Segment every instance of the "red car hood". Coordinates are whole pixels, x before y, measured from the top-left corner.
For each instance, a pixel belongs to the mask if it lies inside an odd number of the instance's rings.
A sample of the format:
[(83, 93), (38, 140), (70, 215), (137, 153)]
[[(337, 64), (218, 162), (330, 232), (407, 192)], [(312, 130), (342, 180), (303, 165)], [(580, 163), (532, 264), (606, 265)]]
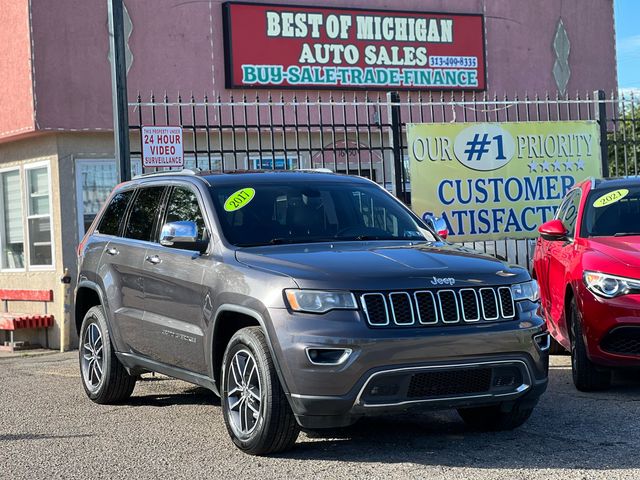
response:
[(592, 249), (615, 259), (630, 267), (640, 267), (640, 236), (635, 236), (615, 237), (593, 237), (588, 240), (588, 246)]

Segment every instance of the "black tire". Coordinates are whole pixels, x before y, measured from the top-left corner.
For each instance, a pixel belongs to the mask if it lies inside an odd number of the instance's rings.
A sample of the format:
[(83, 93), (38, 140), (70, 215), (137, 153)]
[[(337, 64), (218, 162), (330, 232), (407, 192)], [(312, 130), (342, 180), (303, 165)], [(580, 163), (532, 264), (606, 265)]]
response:
[[(130, 375), (122, 365), (115, 354), (108, 331), (105, 314), (102, 306), (94, 306), (85, 314), (80, 332), (79, 358), (81, 379), (86, 394), (94, 402), (100, 404), (117, 404), (129, 398), (133, 392), (137, 378)], [(87, 358), (93, 356), (91, 349), (87, 347), (87, 331), (96, 332), (95, 328), (99, 332), (102, 346), (93, 363), (100, 361), (102, 372), (101, 378), (97, 381), (97, 373), (92, 373)], [(96, 366), (94, 372), (98, 371)]]
[(575, 299), (571, 299), (569, 316), (571, 331), (571, 349), (572, 375), (574, 384), (577, 389), (584, 392), (603, 390), (609, 388), (611, 384), (611, 370), (594, 364), (588, 357), (583, 335), (581, 315), (577, 306)]
[[(296, 441), (300, 430), (280, 383), (264, 334), (259, 327), (248, 327), (240, 330), (231, 338), (224, 354), (222, 368), (221, 404), (225, 423), (230, 436), (237, 447), (246, 453), (254, 455), (264, 455), (282, 452), (292, 448)], [(229, 396), (230, 387), (238, 384), (233, 376), (239, 368), (232, 365), (234, 361), (238, 362), (245, 357), (247, 363), (253, 361), (255, 365), (254, 376), (248, 371), (249, 378), (242, 375), (242, 383), (247, 385), (246, 390), (256, 389), (249, 384), (258, 382), (260, 402), (256, 409), (255, 400), (247, 393), (244, 405), (245, 412), (251, 413), (250, 422), (245, 416), (245, 428), (252, 422), (252, 429), (246, 428), (242, 432), (242, 420), (237, 419), (242, 415), (242, 403), (235, 398)], [(247, 409), (248, 402), (259, 412), (257, 417)], [(232, 411), (232, 405), (240, 404), (237, 412)], [(244, 393), (238, 395), (242, 397)]]
[(476, 430), (485, 431), (497, 431), (512, 430), (522, 425), (528, 420), (532, 413), (534, 408), (530, 403), (525, 407), (516, 402), (510, 411), (504, 411), (501, 405), (496, 405), (484, 407), (478, 407), (458, 409), (458, 413), (465, 423), (470, 427)]

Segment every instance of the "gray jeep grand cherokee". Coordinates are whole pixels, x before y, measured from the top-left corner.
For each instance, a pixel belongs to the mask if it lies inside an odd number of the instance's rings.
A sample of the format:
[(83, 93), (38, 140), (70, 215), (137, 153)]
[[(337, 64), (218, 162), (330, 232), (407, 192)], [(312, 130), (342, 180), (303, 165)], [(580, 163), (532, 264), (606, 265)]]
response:
[(512, 429), (526, 421), (547, 385), (549, 336), (540, 317), (537, 286), (526, 270), (445, 242), (407, 208), (379, 186), (364, 178), (313, 172), (257, 172), (206, 174), (181, 173), (151, 174), (117, 186), (79, 247), (79, 273), (75, 301), (75, 316), (80, 342), (79, 359), (83, 384), (89, 398), (98, 403), (122, 402), (130, 396), (140, 373), (158, 372), (205, 387), (219, 395), (228, 432), (238, 448), (252, 454), (274, 453), (293, 447), (300, 428), (317, 429), (350, 425), (363, 416), (430, 408), (455, 408), (470, 426), (482, 429)]

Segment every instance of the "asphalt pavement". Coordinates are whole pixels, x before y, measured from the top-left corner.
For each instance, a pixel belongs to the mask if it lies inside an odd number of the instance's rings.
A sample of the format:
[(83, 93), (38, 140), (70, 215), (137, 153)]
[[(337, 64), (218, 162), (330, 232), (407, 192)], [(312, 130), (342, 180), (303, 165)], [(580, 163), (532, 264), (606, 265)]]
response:
[(124, 405), (102, 407), (87, 400), (78, 377), (77, 352), (28, 356), (0, 356), (0, 475), (3, 480), (62, 478), (103, 479), (225, 478), (242, 479), (298, 478), (331, 479), (336, 478), (507, 479), (640, 479), (640, 382), (633, 373), (618, 377), (613, 388), (607, 392), (583, 394), (573, 389), (568, 356), (552, 357), (549, 389), (528, 423), (513, 432), (483, 433), (468, 431), (455, 412), (448, 411), (363, 420), (354, 426), (320, 435), (301, 435), (293, 451), (271, 457), (252, 457), (239, 452), (228, 439), (218, 399), (207, 390), (165, 377), (146, 375), (137, 385), (132, 398)]

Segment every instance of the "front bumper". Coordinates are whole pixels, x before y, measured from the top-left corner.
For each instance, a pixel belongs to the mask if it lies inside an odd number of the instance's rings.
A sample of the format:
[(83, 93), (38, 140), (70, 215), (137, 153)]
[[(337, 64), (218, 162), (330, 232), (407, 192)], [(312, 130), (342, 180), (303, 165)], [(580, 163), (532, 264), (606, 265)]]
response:
[(584, 285), (580, 283), (577, 294), (580, 301), (580, 310), (582, 314), (583, 329), (589, 358), (595, 363), (606, 366), (617, 367), (640, 367), (640, 351), (636, 353), (618, 351), (609, 341), (616, 332), (621, 333), (625, 331), (632, 332), (629, 336), (636, 335), (633, 330), (640, 329), (640, 294), (623, 295), (612, 299), (607, 299), (599, 297), (590, 292)]
[[(513, 402), (514, 400), (535, 402), (546, 389), (548, 369), (548, 352), (534, 341), (533, 336), (544, 334), (546, 326), (530, 303), (527, 310), (519, 305), (518, 320), (430, 327), (374, 329), (367, 327), (359, 312), (330, 312), (324, 315), (294, 314), (285, 309), (273, 309), (269, 311), (277, 337), (272, 343), (291, 406), (300, 424), (308, 428), (345, 426), (366, 415), (375, 415), (417, 408), (452, 408)], [(344, 362), (336, 365), (320, 365), (311, 361), (308, 354), (308, 348), (350, 349), (351, 353)], [(498, 385), (494, 382), (507, 368), (510, 380)], [(469, 388), (455, 389), (456, 384), (470, 384)], [(432, 386), (438, 383), (443, 386), (439, 389)], [(420, 391), (419, 383), (427, 390)]]
[[(501, 404), (508, 409), (517, 399), (520, 404), (525, 402), (533, 406), (547, 388), (547, 378), (536, 380), (529, 376), (526, 360), (498, 358), (491, 360), (484, 358), (474, 362), (417, 366), (386, 370), (378, 369), (366, 378), (361, 387), (359, 382), (350, 393), (342, 396), (318, 396), (291, 394), (290, 402), (299, 424), (306, 428), (327, 428), (347, 426), (353, 423), (360, 417), (398, 413), (418, 409), (444, 409)], [(436, 372), (442, 374), (485, 376), (479, 372), (489, 371), (490, 385), (489, 389), (463, 393), (458, 392), (432, 395), (428, 391), (420, 398), (413, 397), (409, 394), (415, 379)], [(499, 372), (508, 368), (518, 368), (523, 372), (523, 381), (516, 384), (504, 386), (496, 386), (497, 380), (501, 378)], [(381, 386), (386, 386), (398, 384), (400, 389), (389, 395), (374, 395), (373, 391)], [(453, 387), (461, 385), (449, 384)]]

